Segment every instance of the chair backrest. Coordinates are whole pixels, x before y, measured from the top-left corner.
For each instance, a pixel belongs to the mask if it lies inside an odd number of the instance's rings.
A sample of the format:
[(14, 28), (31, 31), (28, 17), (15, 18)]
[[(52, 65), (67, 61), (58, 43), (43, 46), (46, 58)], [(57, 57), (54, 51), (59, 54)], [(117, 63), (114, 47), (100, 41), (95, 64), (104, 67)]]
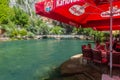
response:
[(94, 62), (101, 63), (102, 61), (102, 54), (100, 50), (94, 50), (96, 49), (92, 50), (93, 54), (93, 60)]
[(88, 48), (84, 48), (86, 49), (83, 49), (83, 58), (86, 58), (90, 60), (92, 59), (92, 49)]
[[(120, 53), (118, 52), (113, 52), (112, 55), (112, 62), (113, 66), (115, 66), (119, 65), (120, 67)], [(108, 62), (110, 62), (110, 54), (108, 52)]]
[(105, 45), (101, 44), (103, 45), (99, 45), (101, 46), (97, 49), (104, 50), (105, 50)]

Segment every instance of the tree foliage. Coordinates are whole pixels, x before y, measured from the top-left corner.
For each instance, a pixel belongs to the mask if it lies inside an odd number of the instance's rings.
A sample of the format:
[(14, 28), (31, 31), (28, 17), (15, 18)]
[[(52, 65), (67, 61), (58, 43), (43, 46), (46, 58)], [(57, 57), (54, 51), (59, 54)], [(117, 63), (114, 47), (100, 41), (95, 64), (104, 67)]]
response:
[(52, 28), (50, 33), (53, 34), (57, 34), (58, 35), (66, 33), (63, 31), (65, 31), (62, 27), (58, 26), (56, 26)]
[(18, 24), (19, 26), (24, 27), (29, 24), (29, 16), (22, 10), (18, 7), (14, 7), (14, 11), (15, 15), (13, 20), (17, 26)]
[(9, 19), (11, 19), (11, 16), (13, 16), (13, 11), (9, 6), (9, 1), (7, 0), (0, 0), (0, 24), (7, 24)]

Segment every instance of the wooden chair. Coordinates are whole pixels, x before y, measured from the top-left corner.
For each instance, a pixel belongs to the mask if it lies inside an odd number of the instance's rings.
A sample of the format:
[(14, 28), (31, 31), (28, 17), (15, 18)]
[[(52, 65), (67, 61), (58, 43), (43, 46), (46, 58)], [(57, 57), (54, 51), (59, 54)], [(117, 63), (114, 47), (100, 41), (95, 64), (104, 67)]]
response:
[[(112, 67), (115, 68), (119, 68), (119, 77), (120, 75), (120, 52), (113, 52), (112, 55)], [(107, 59), (108, 57), (108, 66), (110, 66), (110, 55), (108, 51), (107, 55), (108, 53)]]
[(107, 59), (102, 57), (102, 52), (99, 50), (95, 50), (95, 49), (91, 52), (93, 52), (93, 62), (100, 63), (100, 64), (108, 62), (107, 61)]
[(87, 60), (87, 62), (91, 62), (92, 60), (92, 49), (88, 48), (84, 48), (86, 49), (83, 49), (83, 59)]
[(96, 49), (92, 50), (93, 56), (93, 62), (96, 63), (100, 64), (101, 71), (103, 72), (102, 69), (102, 65), (107, 64), (107, 59), (103, 57), (102, 56), (102, 52), (99, 50), (94, 50)]

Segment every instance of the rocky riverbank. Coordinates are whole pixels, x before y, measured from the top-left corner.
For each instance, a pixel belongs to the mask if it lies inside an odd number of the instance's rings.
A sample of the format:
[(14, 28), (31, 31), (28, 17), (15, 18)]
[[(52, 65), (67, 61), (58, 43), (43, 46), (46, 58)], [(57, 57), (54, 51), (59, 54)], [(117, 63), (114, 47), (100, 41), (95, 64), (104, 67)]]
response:
[(9, 41), (10, 39), (11, 38), (5, 37), (0, 37), (0, 41)]
[(60, 67), (60, 72), (62, 76), (61, 78), (56, 78), (52, 80), (101, 80), (101, 74), (99, 70), (93, 66), (89, 64), (86, 64), (86, 62), (83, 63), (82, 60), (82, 56), (83, 55), (79, 54), (77, 55), (76, 55), (72, 57), (68, 60), (63, 63)]
[(34, 39), (41, 39), (48, 38), (61, 39), (76, 39), (87, 40), (85, 39), (90, 40), (93, 38), (88, 36), (82, 35), (38, 35), (34, 37), (36, 38)]
[(58, 39), (56, 40), (65, 39), (72, 39), (85, 40), (93, 40), (92, 37), (87, 36), (83, 35), (37, 35), (33, 37), (29, 37), (25, 36), (22, 37), (18, 36), (13, 38), (5, 37), (1, 35), (0, 36), (0, 41), (4, 41), (15, 40), (24, 40), (37, 39), (37, 40), (40, 39)]

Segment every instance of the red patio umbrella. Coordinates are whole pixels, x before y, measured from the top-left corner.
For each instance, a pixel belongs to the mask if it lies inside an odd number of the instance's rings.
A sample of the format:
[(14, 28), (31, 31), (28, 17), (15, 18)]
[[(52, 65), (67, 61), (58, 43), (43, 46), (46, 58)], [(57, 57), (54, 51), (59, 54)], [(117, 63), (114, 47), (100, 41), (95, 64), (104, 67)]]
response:
[(71, 20), (73, 20), (81, 24), (86, 23), (86, 20), (91, 13), (94, 13), (95, 15), (96, 12), (91, 11), (98, 8), (95, 8), (96, 6), (94, 2), (92, 1), (94, 0), (70, 0), (72, 1), (66, 0), (54, 0), (54, 6), (52, 11), (56, 13), (66, 17), (67, 18)]
[[(89, 21), (85, 24), (81, 25), (84, 27), (91, 27), (104, 26), (109, 26), (110, 24), (110, 23), (109, 19), (104, 19), (106, 20), (102, 19), (104, 20), (95, 20)], [(113, 22), (112, 20), (113, 24), (114, 25), (120, 25), (120, 18), (113, 18)]]
[[(52, 11), (56, 13), (66, 17), (67, 18), (71, 20), (73, 20), (81, 24), (82, 24), (86, 23), (85, 24), (89, 21), (104, 20), (109, 20), (110, 16), (110, 4), (107, 3), (109, 3), (108, 0), (76, 0), (76, 2), (69, 3), (71, 2), (68, 3), (70, 4), (64, 4), (68, 2), (67, 1), (67, 0), (66, 1), (66, 2), (62, 2), (65, 0), (54, 0), (54, 6)], [(113, 18), (120, 18), (120, 7), (119, 3), (120, 5), (120, 0), (112, 0), (115, 2), (112, 2), (113, 8)]]
[[(83, 28), (84, 27), (88, 27), (105, 26), (109, 26), (110, 22), (109, 21), (109, 17), (107, 17), (110, 14), (108, 10), (109, 6), (109, 4), (102, 4), (104, 3), (108, 3), (108, 1), (106, 0), (102, 1), (104, 0), (95, 0), (95, 4), (93, 0), (72, 0), (75, 2), (68, 2), (67, 4), (67, 0), (66, 1), (66, 2), (63, 0), (54, 0), (54, 3), (53, 0), (45, 0), (42, 2), (36, 3), (36, 13), (46, 17), (54, 19), (68, 24), (73, 25), (78, 27), (80, 24), (84, 24)], [(114, 25), (118, 25), (120, 24), (119, 22), (120, 16), (116, 16), (117, 15), (120, 15), (120, 11), (118, 10), (117, 9), (117, 13), (114, 14), (115, 16), (115, 18), (119, 18), (118, 19), (114, 19), (113, 25), (116, 24)], [(77, 8), (76, 8), (78, 5), (82, 5), (83, 8), (84, 6), (83, 10), (80, 11), (80, 7), (79, 10), (77, 11), (76, 12)], [(116, 0), (114, 3), (114, 4), (116, 8), (120, 5), (116, 5), (116, 4), (120, 4), (120, 0), (119, 2)], [(105, 16), (106, 15), (106, 18)], [(102, 16), (104, 17), (101, 17)]]
[(41, 1), (43, 2), (39, 2), (35, 4), (36, 14), (38, 14), (42, 16), (47, 17), (51, 19), (63, 22), (67, 24), (72, 25), (78, 27), (79, 27), (79, 23), (78, 23), (63, 16), (59, 14), (52, 12), (53, 11), (49, 12), (45, 11), (45, 1)]
[[(110, 27), (108, 26), (99, 26), (95, 27), (92, 27), (93, 30), (102, 31), (109, 31), (110, 29)], [(113, 25), (112, 28), (112, 30), (120, 30), (120, 25)]]

